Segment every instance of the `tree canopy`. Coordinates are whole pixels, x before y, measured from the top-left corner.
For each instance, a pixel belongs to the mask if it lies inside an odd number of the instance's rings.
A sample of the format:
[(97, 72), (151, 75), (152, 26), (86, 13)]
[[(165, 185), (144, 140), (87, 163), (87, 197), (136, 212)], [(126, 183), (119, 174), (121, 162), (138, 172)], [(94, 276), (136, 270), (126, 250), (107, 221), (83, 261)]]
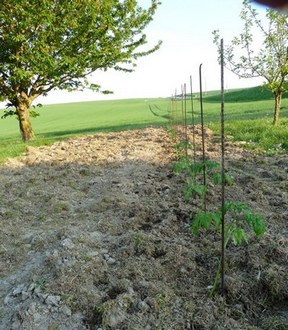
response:
[[(265, 21), (261, 20), (256, 10), (250, 5), (250, 1), (245, 0), (240, 15), (243, 22), (243, 31), (239, 35), (234, 37), (230, 44), (226, 45), (224, 49), (225, 66), (230, 70), (242, 78), (263, 77), (265, 81), (264, 86), (270, 90), (274, 95), (275, 104), (274, 105), (274, 125), (278, 125), (282, 95), (288, 91), (287, 87), (288, 73), (288, 35), (287, 31), (288, 25), (288, 13), (284, 11), (279, 11), (271, 9), (266, 9), (266, 17)], [(220, 40), (219, 31), (213, 31), (214, 36), (214, 40), (219, 50)]]
[(54, 89), (75, 90), (90, 87), (99, 90), (100, 86), (89, 84), (87, 77), (93, 72), (99, 69), (106, 70), (110, 68), (117, 70), (132, 71), (138, 58), (150, 54), (159, 48), (160, 42), (153, 47), (148, 49), (141, 47), (147, 43), (146, 37), (143, 31), (151, 21), (160, 3), (156, 0), (151, 0), (151, 5), (145, 9), (139, 6), (137, 0), (39, 0), (35, 1), (19, 0), (6, 0), (1, 3), (0, 20), (0, 94), (2, 99), (9, 101), (9, 105), (16, 109), (11, 112), (18, 116), (23, 141), (27, 141), (34, 137), (29, 116), (29, 109), (36, 98), (40, 95), (45, 95)]

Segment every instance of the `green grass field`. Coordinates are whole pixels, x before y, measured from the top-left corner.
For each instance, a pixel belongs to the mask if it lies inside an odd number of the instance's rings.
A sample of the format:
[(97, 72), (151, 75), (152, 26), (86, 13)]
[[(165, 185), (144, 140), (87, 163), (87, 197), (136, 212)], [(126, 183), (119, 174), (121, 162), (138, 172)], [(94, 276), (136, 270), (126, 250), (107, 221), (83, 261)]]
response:
[[(150, 126), (169, 125), (168, 110), (170, 106), (170, 99), (158, 98), (156, 99), (135, 99), (87, 102), (53, 105), (46, 105), (39, 109), (40, 117), (32, 118), (32, 124), (37, 138), (28, 144), (34, 146), (47, 145), (59, 140), (71, 137), (100, 132), (115, 131), (139, 128)], [(276, 128), (271, 125), (273, 117), (273, 98), (271, 94), (260, 87), (227, 91), (225, 95), (226, 134), (233, 135), (235, 139), (255, 142), (255, 147), (268, 151), (272, 153), (277, 151), (277, 146), (282, 145), (282, 151), (288, 150), (288, 99), (284, 98), (282, 105), (280, 126)], [(21, 141), (17, 120), (11, 117), (0, 121), (0, 163), (9, 157), (19, 156), (25, 149), (27, 145)], [(219, 132), (220, 97), (218, 91), (205, 93), (204, 100), (205, 123), (216, 132)], [(194, 106), (196, 123), (200, 122), (199, 103), (197, 96), (194, 100)], [(191, 101), (187, 99), (187, 111), (188, 121), (191, 120)], [(179, 111), (181, 111), (181, 101), (179, 101)]]
[[(265, 90), (261, 87), (255, 87), (251, 88), (233, 90), (225, 92), (225, 134), (233, 136), (236, 141), (246, 141), (251, 143), (246, 146), (261, 152), (265, 152), (272, 155), (276, 153), (288, 153), (288, 95), (284, 95), (281, 108), (280, 117), (280, 123), (277, 128), (272, 125), (273, 120), (274, 104), (273, 96), (269, 91)], [(220, 133), (220, 96), (219, 91), (211, 91), (203, 95), (204, 118), (205, 124), (216, 133)], [(200, 109), (198, 95), (194, 101), (195, 115), (195, 122), (200, 124)], [(189, 106), (192, 101), (188, 100), (188, 120), (192, 115)], [(177, 108), (181, 107), (180, 100)]]
[[(151, 125), (164, 125), (167, 121), (167, 109), (169, 102), (164, 99), (146, 100), (148, 99), (127, 99), (129, 100), (102, 101), (75, 103), (52, 105), (46, 105), (39, 109), (40, 116), (36, 118), (31, 118), (33, 128), (36, 135), (36, 139), (28, 144), (32, 146), (47, 145), (59, 140), (65, 139), (70, 137), (79, 136), (86, 134), (93, 134), (99, 132), (115, 131), (145, 127)], [(9, 157), (17, 156), (24, 151), (27, 145), (21, 141), (17, 119), (10, 117), (0, 121), (0, 162)], [(161, 112), (161, 116), (156, 116), (150, 111), (149, 102), (157, 103), (162, 108)]]

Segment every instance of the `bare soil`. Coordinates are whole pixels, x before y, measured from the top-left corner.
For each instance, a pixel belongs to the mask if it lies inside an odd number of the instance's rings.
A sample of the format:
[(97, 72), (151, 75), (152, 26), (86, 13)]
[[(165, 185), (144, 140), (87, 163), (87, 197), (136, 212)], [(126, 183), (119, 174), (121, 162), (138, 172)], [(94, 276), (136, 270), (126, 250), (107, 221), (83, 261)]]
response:
[[(250, 237), (250, 243), (239, 246), (228, 245), (226, 257), (226, 295), (209, 296), (209, 286), (213, 283), (221, 248), (220, 235), (215, 232), (202, 232), (196, 237), (191, 234), (190, 222), (191, 214), (199, 211), (200, 201), (196, 197), (187, 203), (183, 198), (186, 176), (173, 174), (172, 166), (176, 158), (175, 148), (166, 130), (162, 127), (95, 135), (60, 142), (48, 147), (30, 148), (20, 159), (11, 159), (0, 168), (0, 221), (0, 329), (70, 330), (95, 329), (167, 330), (198, 329), (288, 329), (288, 155), (268, 157), (243, 150), (240, 143), (227, 142), (227, 167), (235, 182), (227, 190), (227, 200), (246, 202), (255, 212), (259, 213), (267, 220), (267, 232), (263, 238)], [(206, 130), (207, 156), (219, 162), (219, 140)], [(211, 209), (220, 206), (220, 195), (217, 187), (211, 187), (207, 203)], [(200, 141), (197, 135), (197, 158), (200, 154)]]

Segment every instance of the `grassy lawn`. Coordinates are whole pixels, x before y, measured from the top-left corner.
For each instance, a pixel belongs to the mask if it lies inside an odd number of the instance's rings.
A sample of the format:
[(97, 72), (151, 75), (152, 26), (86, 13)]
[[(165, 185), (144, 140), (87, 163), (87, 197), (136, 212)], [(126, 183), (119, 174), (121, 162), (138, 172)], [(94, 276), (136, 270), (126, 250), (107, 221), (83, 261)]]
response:
[[(244, 141), (251, 142), (246, 146), (261, 152), (265, 152), (272, 155), (276, 153), (288, 152), (288, 95), (283, 97), (280, 115), (280, 123), (278, 127), (272, 126), (273, 118), (273, 110), (274, 104), (273, 95), (259, 87), (254, 88), (226, 91), (225, 96), (225, 131), (227, 135), (232, 135), (236, 141)], [(204, 120), (206, 125), (216, 133), (220, 133), (220, 97), (219, 92), (209, 92), (203, 97), (204, 105)], [(198, 94), (194, 100), (195, 118), (195, 123), (200, 123), (200, 109)], [(188, 100), (188, 110), (187, 119), (191, 120), (190, 100)], [(180, 100), (178, 108), (181, 108)]]
[[(53, 105), (47, 105), (39, 109), (40, 117), (32, 118), (32, 124), (37, 137), (34, 141), (30, 142), (30, 146), (48, 145), (56, 141), (71, 137), (108, 131), (116, 131), (168, 124), (168, 111), (170, 104), (169, 99), (135, 99), (87, 102)], [(242, 140), (252, 142), (251, 146), (270, 152), (288, 151), (288, 99), (284, 97), (282, 105), (280, 126), (276, 128), (272, 126), (273, 112), (273, 98), (269, 92), (263, 90), (259, 87), (227, 91), (225, 95), (226, 134), (233, 135), (236, 140)], [(0, 163), (9, 157), (19, 156), (28, 146), (21, 141), (17, 120), (13, 118), (8, 118), (0, 121)], [(205, 93), (204, 100), (205, 124), (216, 132), (219, 132), (220, 97), (217, 91)], [(196, 95), (194, 102), (195, 117), (196, 123), (200, 122), (199, 100)], [(187, 113), (188, 121), (191, 120), (191, 101), (187, 99)], [(181, 101), (179, 101), (179, 112), (181, 112)]]
[[(234, 136), (234, 139), (238, 141), (245, 141), (250, 142), (249, 147), (261, 151), (265, 150), (269, 154), (288, 152), (288, 96), (286, 95), (283, 97), (280, 115), (280, 123), (278, 127), (272, 126), (274, 107), (274, 100), (272, 94), (259, 87), (247, 89), (229, 92), (225, 96), (225, 114), (226, 118), (225, 129), (226, 134)], [(215, 131), (220, 132), (220, 126), (218, 122), (211, 117), (211, 121), (207, 120), (209, 127)], [(208, 106), (212, 102), (213, 98), (208, 97), (206, 101)], [(211, 114), (214, 113), (212, 109)]]

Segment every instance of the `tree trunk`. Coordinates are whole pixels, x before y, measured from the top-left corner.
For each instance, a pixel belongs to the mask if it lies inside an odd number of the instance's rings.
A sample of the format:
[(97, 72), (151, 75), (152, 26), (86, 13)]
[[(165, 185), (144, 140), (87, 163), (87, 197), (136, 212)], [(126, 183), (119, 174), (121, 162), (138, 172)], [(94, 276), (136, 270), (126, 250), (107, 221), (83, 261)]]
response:
[(16, 107), (17, 114), (18, 116), (20, 131), (22, 136), (22, 140), (25, 142), (27, 142), (33, 139), (34, 137), (34, 132), (33, 132), (31, 123), (30, 118), (29, 108), (26, 103), (27, 102), (20, 102)]
[(282, 98), (282, 94), (281, 92), (279, 93), (275, 93), (274, 96), (274, 102), (275, 100), (274, 107), (274, 114), (273, 125), (276, 126), (278, 125), (279, 121), (279, 117), (281, 104)]

